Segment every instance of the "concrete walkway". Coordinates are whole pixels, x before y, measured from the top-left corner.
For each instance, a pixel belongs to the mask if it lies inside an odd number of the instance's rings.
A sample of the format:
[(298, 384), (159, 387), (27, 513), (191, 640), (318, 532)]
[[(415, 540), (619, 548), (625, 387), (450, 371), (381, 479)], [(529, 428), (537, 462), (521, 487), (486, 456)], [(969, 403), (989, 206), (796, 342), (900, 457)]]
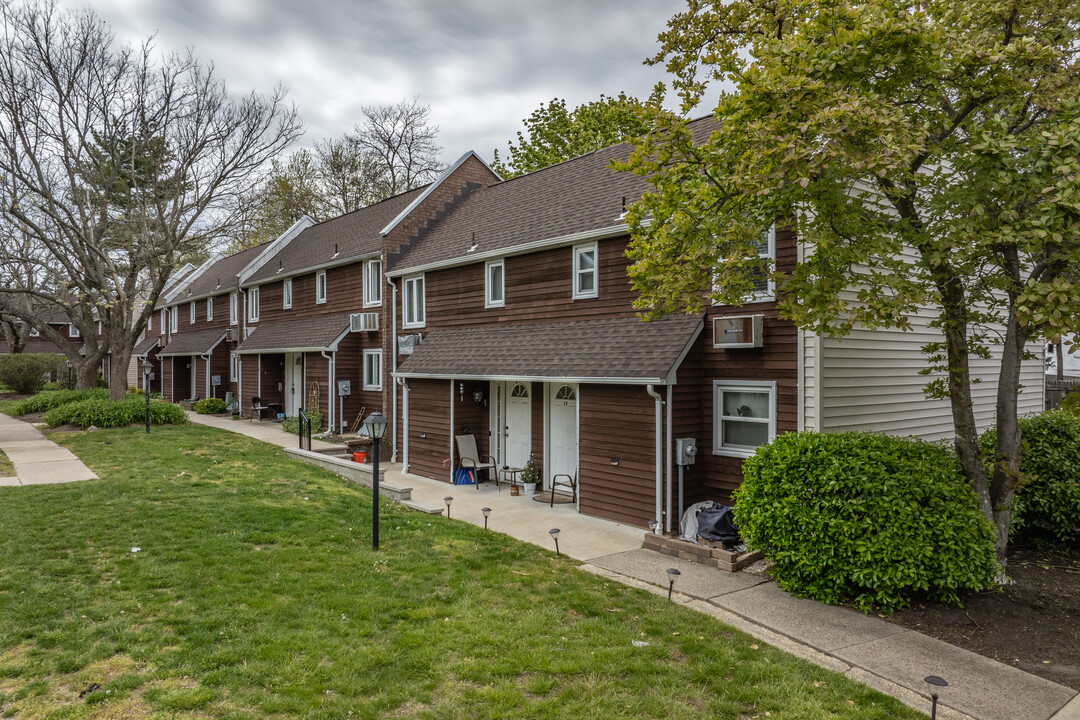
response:
[(80, 459), (68, 450), (47, 439), (38, 429), (28, 423), (0, 413), (0, 448), (14, 464), (16, 477), (0, 478), (0, 486), (22, 486), (73, 482), (98, 478), (83, 463)]
[[(657, 594), (666, 595), (669, 567), (680, 569), (674, 599), (688, 607), (710, 615), (776, 647), (847, 676), (894, 697), (927, 714), (930, 708), (924, 677), (937, 674), (949, 682), (938, 708), (938, 716), (944, 720), (1080, 720), (1080, 699), (1076, 691), (872, 616), (791, 596), (765, 576), (725, 572), (642, 549), (643, 529), (580, 515), (571, 503), (549, 507), (526, 496), (512, 496), (505, 486), (500, 493), (492, 483), (463, 487), (404, 473), (400, 465), (388, 463), (384, 480), (411, 489), (414, 502), (445, 511), (444, 497), (452, 496), (450, 517), (483, 527), (482, 507), (490, 507), (489, 529), (554, 550), (549, 529), (560, 528), (559, 551), (583, 562), (583, 570)], [(297, 438), (282, 432), (278, 423), (258, 423), (191, 414), (191, 420), (291, 447)], [(313, 441), (313, 450), (334, 445)]]

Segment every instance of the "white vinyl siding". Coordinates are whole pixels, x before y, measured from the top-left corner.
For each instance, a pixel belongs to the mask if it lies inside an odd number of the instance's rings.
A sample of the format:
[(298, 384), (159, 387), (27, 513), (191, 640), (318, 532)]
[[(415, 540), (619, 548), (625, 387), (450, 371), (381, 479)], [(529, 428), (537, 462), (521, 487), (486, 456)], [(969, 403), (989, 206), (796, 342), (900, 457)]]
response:
[(259, 299), (259, 287), (257, 286), (249, 289), (247, 296), (247, 305), (248, 309), (247, 320), (250, 322), (258, 322), (260, 314)]
[(293, 290), (292, 279), (288, 278), (283, 281), (283, 309), (292, 309), (292, 292)]
[(323, 304), (327, 302), (327, 282), (326, 271), (319, 271), (316, 275), (316, 304)]
[(486, 263), (485, 270), (485, 307), (490, 308), (505, 307), (505, 270), (504, 261), (500, 259)]
[(579, 299), (594, 298), (598, 296), (598, 248), (596, 243), (573, 247), (573, 299)]
[(363, 356), (363, 390), (382, 390), (382, 350), (365, 350)]
[(363, 289), (364, 301), (364, 307), (373, 307), (381, 305), (382, 299), (382, 279), (381, 260), (369, 260), (364, 265)]
[(403, 316), (403, 328), (408, 329), (424, 327), (426, 322), (425, 309), (425, 277), (420, 275), (404, 279)]

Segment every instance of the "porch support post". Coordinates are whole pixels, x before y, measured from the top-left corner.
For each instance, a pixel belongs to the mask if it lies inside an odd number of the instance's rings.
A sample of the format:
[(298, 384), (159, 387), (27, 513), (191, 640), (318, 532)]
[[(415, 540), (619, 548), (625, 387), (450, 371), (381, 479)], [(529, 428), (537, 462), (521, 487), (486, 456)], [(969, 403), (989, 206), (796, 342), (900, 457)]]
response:
[[(672, 415), (672, 386), (667, 384), (666, 413), (666, 462), (667, 514), (666, 531), (670, 533), (672, 529), (673, 479), (672, 474), (672, 426), (673, 422)], [(676, 529), (678, 529), (681, 518), (677, 518), (675, 522)]]
[(402, 391), (402, 456), (403, 470), (409, 473), (409, 400), (410, 390), (406, 380), (403, 378), (397, 378), (397, 382), (401, 383)]
[(660, 394), (656, 392), (652, 384), (647, 384), (646, 390), (655, 400), (655, 496), (655, 508), (657, 528), (663, 527), (663, 451), (663, 400)]

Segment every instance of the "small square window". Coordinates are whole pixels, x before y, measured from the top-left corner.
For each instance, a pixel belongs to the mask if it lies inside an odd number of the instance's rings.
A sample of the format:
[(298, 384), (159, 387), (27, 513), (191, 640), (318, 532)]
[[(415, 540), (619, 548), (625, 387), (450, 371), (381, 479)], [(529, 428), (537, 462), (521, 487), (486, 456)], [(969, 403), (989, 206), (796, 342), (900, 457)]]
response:
[(364, 366), (364, 390), (382, 390), (382, 350), (365, 350), (363, 358)]
[(292, 309), (292, 278), (288, 278), (283, 281), (283, 309)]
[(772, 441), (776, 434), (776, 384), (772, 382), (738, 382), (714, 381), (714, 454), (741, 457), (748, 457), (754, 454), (757, 448)]
[(319, 271), (316, 275), (316, 304), (322, 304), (327, 302), (327, 284), (326, 271)]
[(505, 306), (505, 270), (504, 261), (500, 259), (496, 261), (489, 261), (486, 265), (485, 274), (486, 278), (485, 307), (492, 308)]
[(574, 247), (574, 278), (573, 295), (574, 299), (594, 298), (598, 296), (598, 255), (597, 244), (591, 244)]

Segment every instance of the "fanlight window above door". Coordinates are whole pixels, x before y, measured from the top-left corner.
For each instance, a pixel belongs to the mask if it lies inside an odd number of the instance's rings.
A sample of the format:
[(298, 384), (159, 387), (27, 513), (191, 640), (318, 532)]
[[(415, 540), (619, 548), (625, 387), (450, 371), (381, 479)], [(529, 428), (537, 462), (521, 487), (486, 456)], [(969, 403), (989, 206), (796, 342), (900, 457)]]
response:
[(565, 385), (560, 387), (556, 394), (555, 399), (556, 401), (563, 400), (576, 400), (576, 394), (574, 390), (571, 386)]
[(511, 394), (511, 398), (529, 398), (529, 391), (526, 385), (519, 383), (513, 387)]

